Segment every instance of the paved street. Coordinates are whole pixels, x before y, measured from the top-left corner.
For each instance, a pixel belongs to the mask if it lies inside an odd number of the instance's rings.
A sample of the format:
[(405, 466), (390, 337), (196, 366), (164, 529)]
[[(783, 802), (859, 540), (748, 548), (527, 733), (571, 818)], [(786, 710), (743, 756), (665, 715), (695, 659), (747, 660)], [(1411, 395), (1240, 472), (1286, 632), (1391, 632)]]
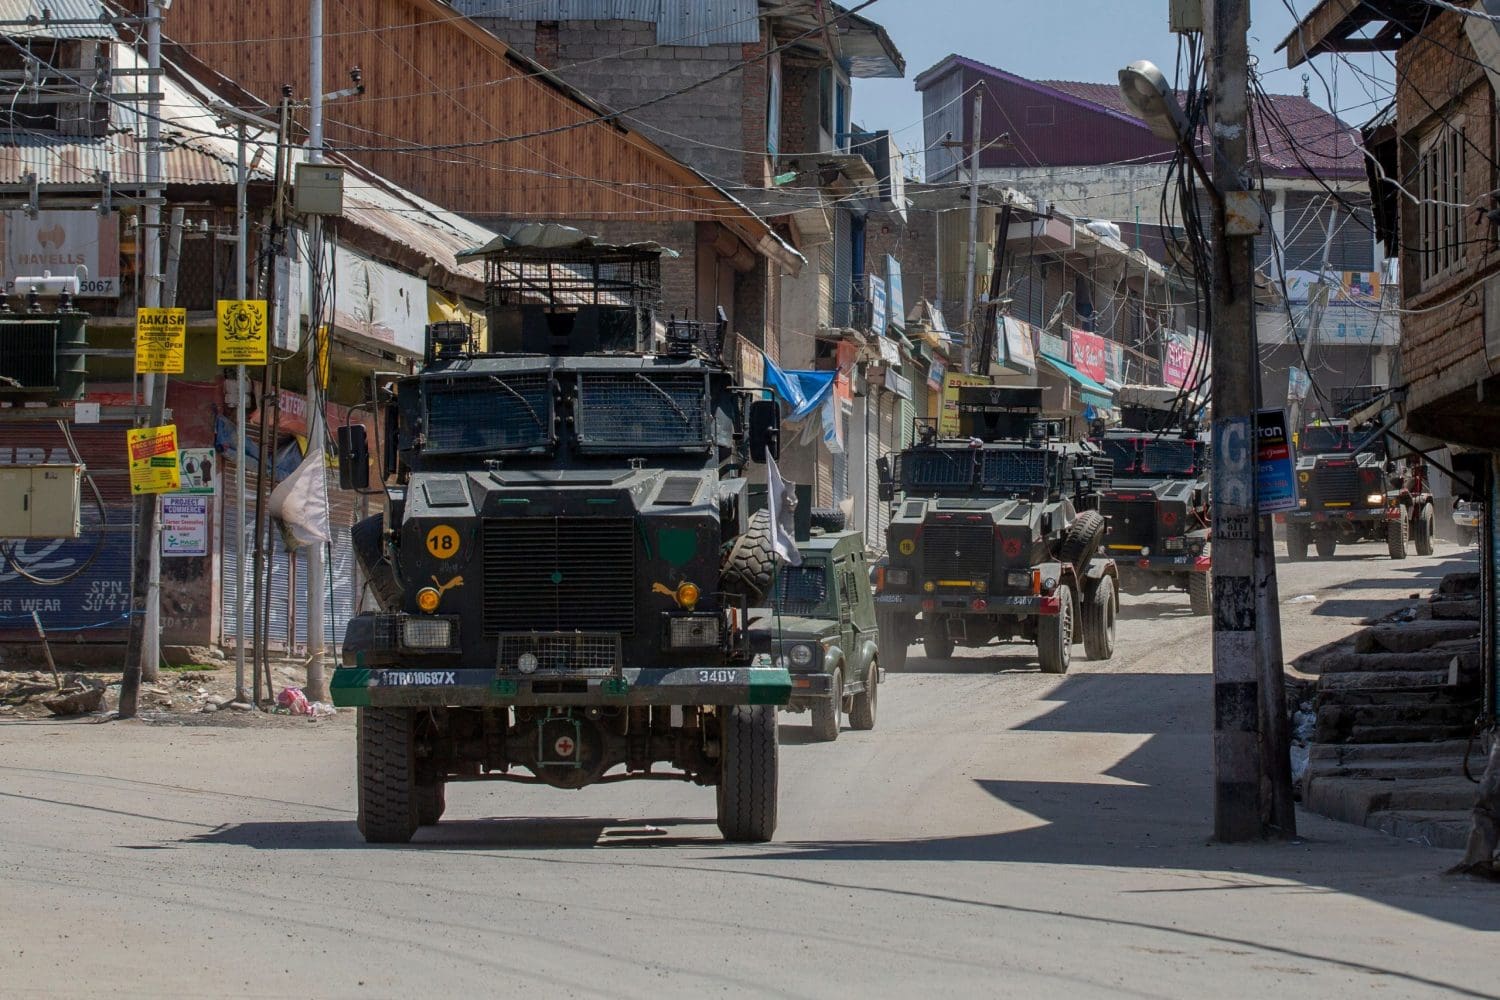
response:
[[(574, 995), (637, 996), (766, 993), (806, 996), (947, 994), (1025, 996), (1492, 996), (1495, 887), (1438, 875), (1456, 856), (1303, 814), (1298, 843), (1230, 848), (1210, 845), (1208, 626), (1176, 595), (1127, 607), (1116, 659), (1102, 665), (1079, 660), (1064, 679), (1037, 675), (1025, 646), (940, 667), (917, 657), (883, 689), (879, 729), (812, 746), (798, 716), (786, 727), (778, 841), (761, 847), (726, 846), (716, 838), (711, 790), (667, 784), (614, 784), (572, 793), (510, 785), (450, 786), (448, 818), (403, 849), (366, 848), (354, 829), (352, 714), (327, 723), (177, 724), (13, 724), (0, 729), (0, 992), (6, 995), (223, 996)], [(1389, 562), (1376, 546), (1349, 547), (1335, 560), (1280, 568), (1287, 657), (1327, 641), (1463, 565), (1473, 552), (1442, 544), (1436, 558)]]

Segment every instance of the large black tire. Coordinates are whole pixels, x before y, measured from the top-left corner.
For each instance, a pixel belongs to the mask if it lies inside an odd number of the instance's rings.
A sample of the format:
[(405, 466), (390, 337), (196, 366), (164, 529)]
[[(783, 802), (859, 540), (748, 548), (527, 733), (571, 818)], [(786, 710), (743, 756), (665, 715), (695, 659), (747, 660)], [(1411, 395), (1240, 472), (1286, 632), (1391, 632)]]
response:
[(1066, 674), (1071, 662), (1073, 639), (1073, 605), (1071, 589), (1067, 584), (1060, 584), (1055, 591), (1060, 600), (1059, 615), (1038, 618), (1037, 644), (1040, 666), (1043, 673)]
[(1059, 550), (1059, 561), (1073, 565), (1081, 573), (1096, 553), (1103, 539), (1106, 527), (1105, 518), (1097, 511), (1088, 510), (1080, 513), (1069, 527)]
[(1421, 507), (1412, 523), (1411, 534), (1411, 540), (1418, 556), (1429, 556), (1433, 554), (1434, 548), (1433, 542), (1434, 532), (1434, 515), (1432, 506), (1428, 504)]
[(384, 514), (371, 516), (361, 520), (352, 527), (350, 536), (352, 548), (366, 583), (380, 610), (386, 612), (400, 611), (402, 590), (396, 576), (394, 567), (385, 549), (383, 537), (384, 533)]
[(925, 654), (928, 658), (938, 660), (950, 660), (953, 656), (956, 644), (954, 639), (948, 632), (945, 620), (940, 618), (924, 619), (924, 627), (922, 640)]
[(849, 714), (849, 722), (852, 729), (860, 731), (874, 730), (876, 724), (878, 703), (879, 666), (877, 661), (873, 660), (867, 668), (864, 691), (853, 696)]
[(761, 510), (752, 515), (745, 531), (733, 541), (724, 556), (721, 566), (721, 584), (727, 592), (740, 594), (754, 603), (768, 596), (774, 571), (774, 555), (770, 533), (769, 511)]
[(1094, 587), (1082, 609), (1081, 622), (1085, 652), (1090, 660), (1103, 661), (1111, 659), (1114, 653), (1116, 634), (1116, 606), (1114, 581), (1106, 576)]
[(1293, 562), (1307, 561), (1309, 547), (1311, 540), (1311, 533), (1308, 525), (1288, 522), (1286, 530), (1286, 542), (1289, 560)]
[(416, 785), (418, 821), (422, 825), (432, 825), (438, 823), (446, 809), (445, 782), (439, 779)]
[(911, 620), (907, 615), (883, 614), (877, 617), (879, 635), (878, 644), (880, 661), (889, 670), (900, 671), (905, 668), (911, 637)]
[(1191, 613), (1195, 616), (1206, 616), (1212, 614), (1212, 577), (1210, 572), (1196, 572), (1189, 575), (1187, 588), (1189, 596)]
[(838, 508), (813, 508), (810, 513), (810, 523), (812, 528), (830, 533), (843, 532), (847, 526), (847, 520), (843, 511)]
[(1314, 537), (1314, 544), (1319, 558), (1330, 558), (1335, 554), (1337, 547), (1337, 538), (1326, 532), (1319, 532)]
[(822, 742), (836, 741), (839, 735), (844, 693), (844, 682), (842, 666), (836, 666), (831, 676), (830, 697), (826, 699), (821, 699), (813, 704), (811, 710), (811, 725), (815, 739)]
[(407, 843), (420, 824), (417, 784), (415, 712), (409, 709), (364, 707), (357, 711), (358, 828), (368, 843)]
[(1399, 520), (1386, 522), (1386, 535), (1388, 546), (1388, 553), (1393, 560), (1401, 560), (1407, 558), (1407, 545), (1409, 530), (1409, 522), (1407, 513), (1403, 510), (1402, 515)]
[(739, 842), (763, 842), (772, 839), (777, 825), (778, 745), (777, 712), (775, 706), (721, 706), (721, 754), (719, 784), (717, 791), (717, 824), (725, 840)]

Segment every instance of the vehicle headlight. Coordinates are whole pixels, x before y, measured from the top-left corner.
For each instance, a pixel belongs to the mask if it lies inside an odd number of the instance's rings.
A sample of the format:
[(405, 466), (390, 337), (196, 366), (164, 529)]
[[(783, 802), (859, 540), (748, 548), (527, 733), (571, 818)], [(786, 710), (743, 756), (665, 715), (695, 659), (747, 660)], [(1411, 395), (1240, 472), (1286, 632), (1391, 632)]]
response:
[(1366, 497), (1366, 502), (1371, 506), (1379, 506), (1384, 504), (1385, 499), (1383, 495), (1372, 493)]
[(911, 571), (908, 569), (894, 568), (887, 568), (885, 575), (885, 579), (887, 583), (893, 586), (906, 586), (910, 584), (911, 580)]
[(674, 616), (669, 619), (669, 632), (668, 639), (670, 647), (680, 649), (699, 648), (717, 648), (720, 644), (720, 622), (717, 615), (695, 615), (691, 616)]
[(1299, 498), (1298, 502), (1299, 508), (1306, 508), (1308, 505), (1308, 500), (1305, 498)]
[(453, 644), (453, 621), (449, 619), (407, 618), (402, 621), (402, 645), (408, 648), (419, 649), (449, 649)]
[(537, 670), (539, 663), (538, 658), (534, 652), (525, 652), (518, 657), (517, 664), (517, 669), (524, 674), (529, 674), (533, 673)]
[(1005, 581), (1008, 588), (1017, 589), (1030, 589), (1032, 582), (1032, 575), (1030, 571), (1026, 570), (1013, 570), (1006, 573)]
[(1042, 590), (1050, 592), (1057, 586), (1058, 580), (1054, 577), (1047, 577), (1042, 582)]
[(1140, 555), (1143, 557), (1147, 557), (1151, 555), (1151, 549), (1147, 546), (1143, 546), (1140, 550)]
[(788, 652), (789, 660), (796, 666), (808, 666), (814, 661), (815, 655), (812, 645), (802, 643), (791, 646)]

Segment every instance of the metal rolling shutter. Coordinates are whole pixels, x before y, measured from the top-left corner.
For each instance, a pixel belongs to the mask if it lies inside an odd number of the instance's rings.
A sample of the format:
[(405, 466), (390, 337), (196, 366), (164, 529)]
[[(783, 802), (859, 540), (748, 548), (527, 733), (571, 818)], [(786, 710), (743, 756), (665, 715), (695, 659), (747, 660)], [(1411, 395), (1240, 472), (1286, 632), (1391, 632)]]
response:
[[(329, 502), (331, 543), (325, 551), (324, 579), (321, 583), (325, 596), (324, 645), (326, 651), (332, 652), (341, 644), (348, 621), (353, 615), (356, 602), (354, 590), (355, 570), (350, 531), (358, 516), (360, 494), (339, 489), (337, 471), (329, 470), (325, 477)], [(299, 594), (296, 603), (296, 645), (299, 650), (306, 649), (308, 633), (306, 592), (303, 583), (307, 575), (307, 552), (299, 550), (296, 556), (296, 577)]]
[[(895, 454), (902, 446), (899, 436), (907, 422), (903, 419), (907, 405), (906, 401), (892, 393), (882, 392), (880, 396), (878, 447), (877, 459), (883, 456), (893, 466)], [(890, 504), (879, 499), (878, 488), (879, 484), (878, 465), (872, 462), (872, 476), (874, 483), (871, 489), (871, 495), (874, 499), (874, 532), (866, 540), (867, 548), (877, 553), (884, 553), (886, 533), (890, 518)]]
[[(51, 578), (64, 576), (86, 562), (103, 537), (103, 548), (85, 572), (62, 586), (42, 586), (22, 580), (8, 564), (0, 564), (0, 636), (35, 638), (30, 612), (35, 609), (48, 633), (72, 633), (87, 641), (120, 641), (125, 638), (130, 597), (132, 550), (133, 501), (129, 488), (126, 445), (127, 423), (72, 425), (70, 429), (88, 471), (104, 496), (105, 512), (102, 521), (92, 492), (85, 482), (82, 495), (81, 536), (76, 540), (16, 540), (13, 552), (21, 566), (37, 576)], [(72, 462), (63, 434), (54, 423), (0, 426), (0, 465), (29, 465)]]
[[(269, 564), (263, 572), (269, 581), (269, 606), (270, 616), (267, 649), (287, 652), (291, 650), (292, 560), (281, 539), (279, 532), (273, 529)], [(235, 595), (238, 583), (237, 554), (234, 540), (239, 529), (237, 505), (233, 499), (231, 486), (220, 505), (222, 529), (219, 534), (221, 545), (221, 645), (227, 648), (234, 646), (240, 633), (235, 613)], [(247, 591), (245, 603), (247, 617), (254, 611), (254, 532), (256, 520), (256, 471), (252, 468), (246, 472), (246, 570)], [(235, 475), (233, 461), (225, 460), (221, 465), (225, 484), (233, 484)], [(246, 629), (247, 644), (253, 634), (253, 629)]]

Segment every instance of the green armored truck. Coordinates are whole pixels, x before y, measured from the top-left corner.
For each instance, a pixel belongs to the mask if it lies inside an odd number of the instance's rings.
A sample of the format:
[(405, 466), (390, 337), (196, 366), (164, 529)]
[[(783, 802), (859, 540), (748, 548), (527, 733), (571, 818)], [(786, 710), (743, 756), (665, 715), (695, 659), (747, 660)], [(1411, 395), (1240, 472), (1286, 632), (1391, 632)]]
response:
[[(749, 609), (769, 586), (772, 562), (767, 531), (748, 516), (746, 465), (777, 451), (777, 404), (740, 388), (723, 359), (725, 323), (657, 322), (662, 248), (651, 245), (607, 246), (564, 226), (521, 226), (469, 256), (485, 261), (490, 345), (476, 351), (466, 325), (429, 326), (425, 363), (379, 399), (386, 512), (357, 526), (355, 552), (381, 608), (351, 620), (332, 687), (336, 704), (358, 707), (358, 823), (367, 841), (403, 842), (442, 815), (449, 781), (510, 780), (574, 790), (596, 783), (638, 779), (679, 780), (716, 789), (718, 826), (727, 840), (767, 841), (777, 827), (777, 707), (788, 701), (791, 681), (785, 666), (754, 664), (748, 638)], [(369, 443), (357, 426), (340, 433), (341, 473), (354, 483), (368, 478)]]

